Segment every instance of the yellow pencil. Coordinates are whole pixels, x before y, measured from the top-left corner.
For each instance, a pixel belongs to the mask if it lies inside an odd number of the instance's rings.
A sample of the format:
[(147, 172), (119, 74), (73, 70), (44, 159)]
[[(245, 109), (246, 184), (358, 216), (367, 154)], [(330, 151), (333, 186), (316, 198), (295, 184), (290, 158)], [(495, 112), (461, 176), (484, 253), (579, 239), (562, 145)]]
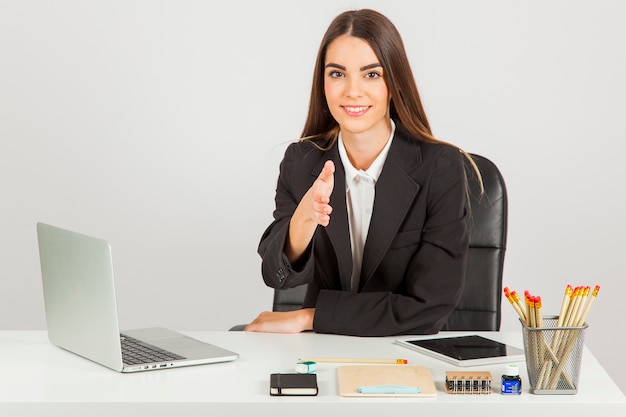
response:
[(541, 298), (540, 296), (536, 296), (534, 302), (535, 306), (536, 320), (535, 318), (536, 323), (536, 327), (543, 327), (543, 323), (542, 306)]
[(560, 313), (558, 319), (557, 326), (562, 326), (566, 317), (565, 317), (573, 291), (572, 285), (568, 284), (565, 291), (564, 296), (561, 307)]
[(516, 291), (511, 291), (511, 295), (520, 308), (521, 311), (523, 312), (526, 319), (527, 325), (529, 325), (530, 327), (529, 313), (526, 307), (520, 298)]
[(600, 287), (599, 285), (596, 285), (584, 310), (577, 324), (579, 326), (583, 326), (585, 322), (590, 310), (594, 300), (595, 300), (599, 291)]
[(509, 287), (505, 287), (504, 290), (505, 297), (507, 298), (514, 309), (517, 313), (521, 320), (525, 325), (528, 325), (527, 320), (525, 316), (525, 314), (521, 309), (515, 300), (508, 288)]
[(585, 309), (585, 303), (589, 304), (588, 303), (588, 300), (592, 298), (590, 296), (589, 298), (590, 292), (590, 286), (585, 286), (581, 294), (581, 300), (577, 313), (575, 318), (574, 316), (573, 325), (575, 326), (579, 326), (579, 324), (577, 324), (579, 321)]
[(537, 327), (536, 322), (535, 302), (533, 297), (532, 297), (529, 292), (525, 297), (527, 308), (529, 320), (529, 327)]
[(344, 358), (322, 357), (311, 357), (307, 358), (302, 358), (298, 361), (305, 362), (314, 362), (341, 363), (366, 363), (389, 364), (407, 364), (409, 360), (405, 359), (395, 359), (373, 358)]

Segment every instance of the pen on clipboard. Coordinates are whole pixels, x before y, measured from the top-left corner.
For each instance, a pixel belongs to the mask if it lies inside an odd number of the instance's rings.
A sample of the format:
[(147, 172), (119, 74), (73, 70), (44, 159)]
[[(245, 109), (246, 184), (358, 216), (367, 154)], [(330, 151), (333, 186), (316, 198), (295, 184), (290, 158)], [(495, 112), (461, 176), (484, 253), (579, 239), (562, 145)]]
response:
[(372, 386), (362, 386), (357, 388), (357, 392), (364, 394), (416, 394), (420, 392), (420, 388), (416, 387), (408, 386), (403, 386), (392, 384), (382, 384), (384, 385)]
[(408, 364), (408, 359), (394, 359), (372, 358), (335, 358), (329, 357), (325, 358), (321, 357), (313, 357), (311, 358), (302, 358), (298, 360), (301, 362), (316, 362), (339, 363), (365, 363), (388, 364)]

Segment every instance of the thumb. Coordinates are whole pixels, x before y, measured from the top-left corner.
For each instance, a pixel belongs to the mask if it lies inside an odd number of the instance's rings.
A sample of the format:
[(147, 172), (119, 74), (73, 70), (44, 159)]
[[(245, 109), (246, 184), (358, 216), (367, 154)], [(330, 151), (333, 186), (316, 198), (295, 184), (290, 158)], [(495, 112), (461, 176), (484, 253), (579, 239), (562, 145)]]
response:
[(335, 167), (333, 161), (329, 160), (327, 160), (318, 178), (319, 179), (327, 183), (331, 183), (331, 185), (334, 181), (333, 174), (334, 176)]

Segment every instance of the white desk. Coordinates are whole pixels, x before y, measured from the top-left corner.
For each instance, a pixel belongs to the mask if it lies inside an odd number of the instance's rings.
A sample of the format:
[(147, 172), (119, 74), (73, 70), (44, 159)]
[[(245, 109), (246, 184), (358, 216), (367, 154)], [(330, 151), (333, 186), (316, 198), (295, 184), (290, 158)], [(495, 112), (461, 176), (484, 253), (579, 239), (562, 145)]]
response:
[[(186, 332), (191, 336), (214, 343), (240, 353), (240, 358), (235, 362), (130, 374), (120, 374), (50, 345), (45, 331), (0, 331), (0, 355), (5, 359), (0, 374), (0, 416), (58, 416), (142, 415), (161, 416), (214, 416), (283, 415), (324, 417), (338, 415), (345, 416), (418, 415), (457, 415), (472, 416), (499, 415), (527, 417), (531, 414), (545, 416), (609, 416), (626, 415), (626, 399), (588, 349), (584, 350), (578, 393), (574, 395), (534, 395), (529, 392), (524, 363), (520, 363), (524, 392), (518, 396), (501, 395), (499, 391), (499, 384), (504, 364), (477, 368), (491, 371), (494, 378), (495, 392), (489, 395), (475, 396), (445, 394), (443, 387), (446, 370), (456, 370), (454, 366), (393, 344), (394, 338), (362, 338), (315, 334), (280, 335), (239, 332)], [(326, 357), (366, 357), (407, 358), (410, 364), (429, 366), (438, 390), (436, 398), (421, 399), (411, 398), (344, 398), (337, 395), (336, 372), (337, 364), (319, 363), (318, 368), (319, 395), (315, 397), (271, 397), (268, 393), (270, 372), (292, 372), (298, 358), (307, 356)], [(517, 346), (522, 347), (521, 332), (478, 333)], [(443, 336), (457, 333), (439, 333)]]

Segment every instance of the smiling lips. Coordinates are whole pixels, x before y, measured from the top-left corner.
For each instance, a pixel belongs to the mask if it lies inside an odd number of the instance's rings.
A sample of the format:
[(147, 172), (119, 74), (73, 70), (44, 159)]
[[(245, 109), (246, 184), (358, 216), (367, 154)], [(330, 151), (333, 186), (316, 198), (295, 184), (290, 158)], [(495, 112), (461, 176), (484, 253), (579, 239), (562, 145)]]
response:
[(359, 116), (365, 113), (369, 108), (369, 106), (342, 106), (344, 110), (348, 115), (353, 116)]

